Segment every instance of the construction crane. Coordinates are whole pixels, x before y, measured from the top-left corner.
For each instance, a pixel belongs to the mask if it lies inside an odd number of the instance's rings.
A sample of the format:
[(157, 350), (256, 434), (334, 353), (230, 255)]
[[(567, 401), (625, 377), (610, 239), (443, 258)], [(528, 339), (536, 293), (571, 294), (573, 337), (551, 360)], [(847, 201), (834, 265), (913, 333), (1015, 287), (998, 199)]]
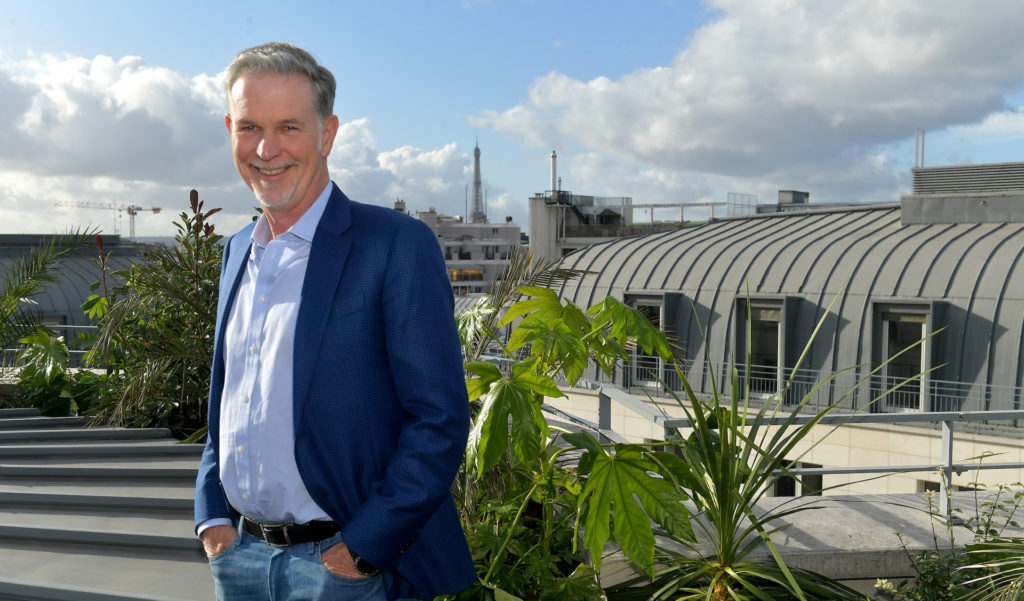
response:
[[(116, 205), (113, 203), (100, 203), (85, 201), (56, 201), (54, 206), (64, 206), (85, 208), (115, 210), (119, 213), (123, 212), (127, 212), (129, 216), (130, 228), (130, 241), (135, 242), (135, 216), (141, 211), (150, 211), (153, 213), (159, 213), (162, 209), (159, 207), (144, 207), (136, 205)], [(118, 220), (115, 220), (115, 224), (114, 233), (117, 234)]]

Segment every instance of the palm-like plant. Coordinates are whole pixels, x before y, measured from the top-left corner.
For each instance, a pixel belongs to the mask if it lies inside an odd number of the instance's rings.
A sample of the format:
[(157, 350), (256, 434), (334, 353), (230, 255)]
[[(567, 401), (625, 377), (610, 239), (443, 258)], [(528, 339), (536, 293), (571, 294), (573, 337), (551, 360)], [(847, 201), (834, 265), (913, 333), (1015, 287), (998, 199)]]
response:
[[(608, 598), (620, 601), (644, 598), (659, 601), (682, 599), (724, 600), (729, 599), (864, 599), (863, 595), (831, 579), (809, 571), (789, 568), (769, 536), (779, 528), (772, 523), (789, 515), (813, 508), (814, 504), (780, 505), (768, 511), (758, 509), (758, 504), (767, 494), (780, 473), (788, 473), (787, 460), (804, 455), (796, 451), (820, 421), (843, 400), (814, 413), (808, 423), (798, 424), (796, 419), (822, 386), (827, 386), (841, 371), (820, 382), (798, 402), (784, 410), (782, 401), (791, 387), (794, 375), (774, 398), (750, 416), (750, 382), (741, 380), (736, 369), (732, 369), (728, 395), (721, 394), (713, 380), (711, 400), (701, 400), (694, 392), (678, 365), (676, 369), (686, 395), (678, 401), (690, 424), (688, 436), (675, 439), (685, 462), (675, 473), (697, 508), (693, 524), (702, 534), (699, 540), (711, 546), (710, 553), (697, 543), (669, 535), (665, 538), (676, 543), (673, 547), (659, 545), (657, 560), (660, 566), (650, 584), (635, 591), (628, 588), (643, 582), (638, 578), (614, 589)], [(758, 548), (767, 548), (771, 559), (753, 559), (752, 554)], [(811, 347), (810, 340), (792, 371), (795, 376)], [(811, 336), (813, 340), (832, 308), (831, 304)], [(781, 413), (782, 424), (774, 424)]]
[[(41, 325), (41, 320), (32, 299), (45, 285), (56, 281), (56, 269), (62, 259), (81, 250), (96, 232), (74, 229), (63, 235), (51, 238), (49, 242), (33, 248), (16, 260), (4, 276), (3, 285), (0, 291), (0, 352), (9, 349), (26, 335), (37, 330)], [(9, 359), (5, 351), (0, 366), (7, 367)]]
[(966, 601), (1010, 601), (1024, 598), (1024, 539), (1005, 539), (981, 542), (967, 545), (966, 552), (976, 562), (962, 567), (963, 570), (983, 570), (985, 575), (964, 582), (961, 586), (972, 589), (971, 592), (962, 597)]

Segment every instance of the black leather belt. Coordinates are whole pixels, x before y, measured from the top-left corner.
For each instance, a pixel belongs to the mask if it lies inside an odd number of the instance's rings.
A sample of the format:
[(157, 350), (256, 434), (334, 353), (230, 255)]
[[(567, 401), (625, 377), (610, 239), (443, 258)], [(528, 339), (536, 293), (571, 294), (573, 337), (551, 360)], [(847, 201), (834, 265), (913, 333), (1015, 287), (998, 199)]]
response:
[(316, 521), (305, 524), (262, 524), (243, 516), (243, 528), (246, 532), (263, 540), (269, 545), (282, 547), (311, 542), (318, 542), (335, 534), (341, 530), (339, 525), (331, 521)]

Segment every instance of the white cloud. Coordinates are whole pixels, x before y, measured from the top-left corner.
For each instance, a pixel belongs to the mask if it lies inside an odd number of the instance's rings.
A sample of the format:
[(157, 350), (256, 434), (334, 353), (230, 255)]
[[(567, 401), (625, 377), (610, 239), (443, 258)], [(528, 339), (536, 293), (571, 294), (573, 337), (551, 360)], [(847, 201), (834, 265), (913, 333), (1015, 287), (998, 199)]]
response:
[(227, 140), (222, 128), (223, 101), (215, 102), (216, 80), (205, 77), (189, 80), (170, 70), (147, 66), (139, 57), (126, 57), (116, 61), (103, 55), (92, 59), (49, 55), (20, 62), (7, 68), (6, 79), (17, 88), (16, 110), (6, 113), (7, 147), (0, 152), (0, 168), (45, 175), (104, 176), (167, 184), (213, 185), (225, 183), (225, 166), (230, 165)]
[[(638, 70), (614, 80), (602, 76), (586, 82), (555, 71), (533, 81), (526, 102), (503, 111), (484, 112), (472, 121), (544, 148), (574, 146), (611, 157), (645, 173), (640, 187), (662, 181), (669, 189), (691, 192), (668, 183), (677, 174), (688, 174), (689, 181), (711, 183), (723, 178), (750, 186), (781, 179), (826, 183), (834, 193), (843, 190), (871, 195), (894, 183), (890, 168), (880, 167), (877, 158), (883, 146), (910, 137), (917, 126), (932, 130), (977, 122), (1007, 109), (1006, 95), (1024, 81), (1024, 38), (1017, 30), (1024, 17), (1024, 3), (985, 2), (983, 7), (957, 0), (925, 1), (865, 0), (837, 3), (808, 0), (718, 0), (709, 3), (716, 16), (692, 35), (689, 44), (669, 65)], [(603, 172), (588, 171), (584, 184), (598, 186)], [(1019, 112), (1004, 113), (1019, 133)], [(851, 174), (881, 176), (871, 180), (850, 181)], [(623, 193), (640, 196), (629, 187)]]
[(460, 152), (456, 143), (449, 143), (439, 149), (427, 150), (406, 146), (388, 151), (379, 151), (368, 120), (361, 119), (343, 124), (340, 128), (329, 163), (332, 176), (352, 200), (389, 206), (398, 198), (405, 200), (408, 208), (414, 215), (417, 210), (423, 211), (432, 206), (447, 214), (462, 214), (464, 210), (464, 185), (472, 179), (466, 172), (471, 160), (466, 153)]
[[(162, 213), (142, 212), (136, 218), (136, 235), (174, 235), (173, 220), (187, 207), (188, 189), (197, 188), (207, 207), (224, 209), (212, 219), (221, 233), (232, 233), (249, 222), (256, 202), (235, 173), (223, 119), (225, 107), (220, 75), (187, 77), (164, 68), (149, 66), (140, 58), (45, 56), (0, 65), (0, 232), (57, 232), (75, 224), (92, 224), (112, 233), (116, 222), (121, 234), (128, 234), (128, 217), (115, 210), (55, 204), (132, 205), (163, 208)], [(462, 213), (465, 174), (470, 158), (453, 143), (438, 149), (403, 148), (380, 151), (367, 119), (358, 119), (342, 125), (329, 163), (333, 177), (353, 199), (389, 206), (397, 196), (407, 200), (412, 211), (436, 205), (442, 212)]]

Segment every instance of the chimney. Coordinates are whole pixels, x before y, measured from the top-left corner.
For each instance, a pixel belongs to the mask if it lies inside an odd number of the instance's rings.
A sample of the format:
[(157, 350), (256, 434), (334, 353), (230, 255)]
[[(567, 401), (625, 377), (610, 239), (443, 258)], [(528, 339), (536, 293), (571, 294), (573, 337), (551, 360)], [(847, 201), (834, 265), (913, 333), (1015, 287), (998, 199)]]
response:
[(557, 180), (557, 156), (555, 150), (553, 150), (550, 156), (551, 160), (551, 185), (550, 189), (551, 191), (552, 197), (557, 197), (557, 190), (556, 186)]

